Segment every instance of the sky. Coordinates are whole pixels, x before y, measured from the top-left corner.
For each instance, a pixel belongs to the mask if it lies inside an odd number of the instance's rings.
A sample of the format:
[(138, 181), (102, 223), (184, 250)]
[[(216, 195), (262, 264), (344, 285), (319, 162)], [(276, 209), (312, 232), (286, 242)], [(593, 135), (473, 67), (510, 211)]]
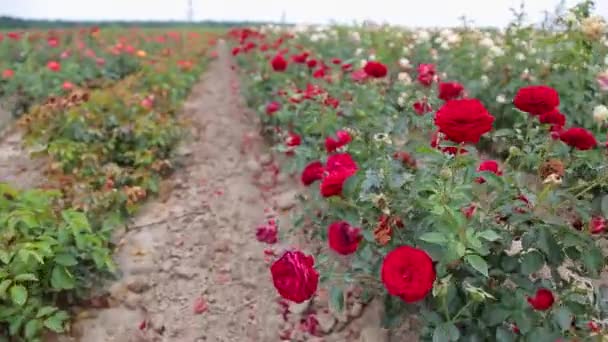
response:
[[(280, 21), (284, 13), (287, 22), (304, 23), (327, 23), (334, 21), (341, 23), (361, 22), (365, 20), (417, 27), (433, 26), (456, 26), (460, 24), (459, 17), (465, 14), (477, 26), (505, 26), (513, 16), (508, 8), (518, 7), (522, 0), (298, 0), (192, 0), (195, 20), (235, 20)], [(27, 18), (85, 20), (185, 20), (187, 16), (188, 0), (0, 0), (0, 14)], [(544, 10), (553, 10), (560, 0), (523, 0), (531, 21), (537, 22), (542, 20)], [(596, 0), (596, 12), (608, 19), (608, 0)], [(567, 5), (575, 4), (578, 0), (566, 0)]]

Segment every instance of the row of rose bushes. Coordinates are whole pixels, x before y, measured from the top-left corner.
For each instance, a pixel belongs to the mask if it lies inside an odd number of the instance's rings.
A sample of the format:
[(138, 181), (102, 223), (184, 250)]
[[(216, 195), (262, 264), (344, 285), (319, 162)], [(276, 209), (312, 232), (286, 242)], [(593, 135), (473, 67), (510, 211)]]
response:
[[(502, 85), (504, 93), (514, 92), (497, 106), (473, 97), (470, 85), (469, 70), (442, 78), (442, 64), (475, 66), (469, 56), (453, 52), (438, 65), (432, 61), (433, 47), (422, 43), (397, 56), (412, 59), (429, 54), (429, 60), (412, 67), (398, 69), (397, 57), (387, 58), (414, 34), (385, 27), (353, 29), (347, 34), (360, 37), (354, 40), (341, 39), (338, 28), (293, 31), (244, 29), (231, 31), (232, 51), (244, 73), (245, 93), (251, 106), (258, 109), (268, 136), (290, 157), (285, 170), (300, 173), (302, 183), (310, 188), (295, 228), (312, 229), (315, 238), (327, 242), (326, 247), (313, 251), (315, 257), (298, 250), (281, 251), (270, 268), (275, 286), (282, 298), (300, 303), (315, 296), (320, 280), (329, 286), (332, 306), (342, 308), (346, 288), (356, 284), (367, 294), (384, 296), (387, 326), (402, 323), (404, 315), (416, 313), (422, 322), (420, 340), (447, 341), (582, 340), (604, 334), (607, 289), (590, 280), (599, 277), (606, 260), (600, 245), (607, 226), (608, 198), (601, 194), (606, 183), (606, 113), (598, 114), (597, 127), (585, 128), (586, 121), (564, 113), (563, 109), (588, 90), (585, 86), (561, 94), (553, 83), (537, 84), (540, 76), (530, 71), (530, 77)], [(511, 35), (530, 34), (537, 42), (554, 38), (555, 44), (540, 45), (545, 48), (567, 43), (564, 36), (513, 25)], [(277, 222), (259, 227), (258, 240), (272, 244), (279, 242)], [(507, 136), (512, 140), (502, 158), (492, 159), (493, 148)], [(357, 64), (357, 49), (373, 50), (374, 57)], [(577, 6), (570, 13), (581, 22), (591, 18)], [(560, 70), (571, 77), (580, 73), (580, 66)], [(453, 48), (475, 52), (482, 47), (467, 45)], [(519, 66), (510, 59), (497, 67)], [(581, 169), (592, 172), (581, 179)], [(314, 38), (314, 34), (326, 35), (327, 39)], [(290, 232), (281, 232), (288, 241)], [(605, 96), (593, 91), (594, 98)]]
[[(120, 39), (121, 44), (149, 52), (128, 57), (138, 64), (138, 71), (98, 89), (75, 85), (56, 93), (56, 89), (47, 89), (48, 95), (42, 103), (33, 105), (19, 120), (18, 124), (24, 132), (24, 143), (36, 151), (34, 157), (46, 158), (48, 162), (44, 171), (46, 179), (40, 189), (16, 190), (5, 184), (0, 189), (0, 224), (4, 227), (0, 239), (0, 335), (35, 342), (46, 328), (61, 333), (69, 328), (69, 312), (61, 309), (85, 299), (89, 289), (99, 283), (100, 278), (110, 276), (114, 270), (111, 252), (113, 247), (110, 238), (112, 230), (133, 215), (142, 202), (159, 191), (160, 180), (173, 170), (172, 152), (182, 134), (182, 122), (178, 115), (180, 107), (208, 60), (208, 34), (195, 32), (189, 33), (167, 34), (164, 49), (151, 49), (145, 42), (165, 35), (158, 32), (137, 31), (132, 40)], [(96, 32), (98, 41), (111, 41), (117, 32)], [(48, 74), (56, 83), (65, 80), (58, 69), (56, 74)]]

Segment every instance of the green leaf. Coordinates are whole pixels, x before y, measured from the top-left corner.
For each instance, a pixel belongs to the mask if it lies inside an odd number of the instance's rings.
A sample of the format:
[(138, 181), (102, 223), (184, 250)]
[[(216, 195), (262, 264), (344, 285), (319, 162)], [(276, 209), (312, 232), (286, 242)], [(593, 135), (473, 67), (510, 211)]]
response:
[(433, 342), (442, 342), (457, 341), (460, 337), (460, 332), (456, 326), (453, 323), (447, 322), (440, 325), (434, 330), (433, 335)]
[(514, 342), (515, 340), (515, 334), (511, 331), (505, 328), (501, 327), (498, 327), (496, 331), (496, 341), (499, 342)]
[(65, 315), (60, 315), (58, 314), (62, 312), (58, 312), (58, 313), (45, 319), (43, 323), (45, 327), (57, 333), (62, 333), (64, 330), (64, 323), (67, 318)]
[(24, 286), (20, 285), (15, 285), (10, 288), (9, 293), (10, 291), (11, 300), (16, 304), (20, 306), (23, 306), (26, 302), (28, 297), (28, 293), (26, 288)]
[(36, 275), (29, 273), (23, 273), (25, 274), (20, 274), (15, 277), (14, 280), (17, 281), (38, 281), (38, 279), (36, 276)]
[(546, 229), (540, 229), (539, 232), (537, 244), (539, 249), (547, 256), (548, 260), (552, 265), (557, 265), (562, 263), (563, 257), (561, 250), (553, 235)]
[(422, 235), (421, 235), (419, 239), (426, 242), (438, 244), (444, 244), (448, 242), (447, 238), (444, 234), (437, 232), (429, 232)]
[(78, 262), (76, 258), (72, 255), (67, 253), (63, 253), (55, 256), (55, 262), (61, 265), (66, 266), (74, 266), (78, 264)]
[(28, 322), (25, 326), (24, 330), (25, 336), (28, 341), (30, 341), (36, 337), (39, 333), (42, 327), (42, 323), (39, 319), (35, 319), (28, 321)]
[(608, 217), (608, 195), (606, 195), (602, 197), (601, 202), (601, 210), (603, 214), (604, 217)]
[(4, 250), (0, 250), (0, 261), (1, 261), (5, 264), (6, 264), (10, 263), (12, 256), (9, 252)]
[(75, 282), (73, 277), (64, 266), (55, 266), (51, 274), (51, 286), (56, 289), (73, 289), (75, 286)]
[(344, 297), (342, 289), (336, 286), (332, 286), (330, 290), (330, 304), (334, 310), (335, 309), (338, 312), (342, 312), (344, 307)]
[(531, 251), (523, 255), (521, 262), (521, 274), (529, 275), (539, 270), (545, 263), (544, 256), (543, 258), (542, 254), (536, 251)]
[(488, 275), (488, 267), (487, 263), (481, 256), (477, 255), (467, 255), (466, 257), (465, 255), (465, 260), (469, 265), (482, 274), (487, 277)]
[(12, 280), (8, 279), (4, 280), (5, 281), (0, 282), (0, 298), (5, 298), (6, 296), (7, 291), (9, 287), (12, 283)]
[(488, 241), (492, 241), (492, 242), (500, 239), (502, 237), (493, 230), (486, 230), (481, 232), (480, 232), (477, 234), (479, 238), (482, 238)]
[(41, 308), (40, 308), (37, 313), (36, 318), (41, 318), (45, 316), (47, 316), (57, 311), (58, 309), (57, 307), (51, 306), (46, 306)]
[(582, 255), (582, 260), (586, 268), (591, 271), (590, 274), (595, 275), (603, 266), (604, 260), (603, 255), (600, 249), (595, 246), (588, 246), (586, 251)]
[(560, 308), (556, 310), (553, 316), (554, 316), (554, 320), (557, 322), (560, 327), (562, 331), (566, 331), (570, 329), (572, 326), (573, 315), (570, 310), (564, 307), (560, 307)]

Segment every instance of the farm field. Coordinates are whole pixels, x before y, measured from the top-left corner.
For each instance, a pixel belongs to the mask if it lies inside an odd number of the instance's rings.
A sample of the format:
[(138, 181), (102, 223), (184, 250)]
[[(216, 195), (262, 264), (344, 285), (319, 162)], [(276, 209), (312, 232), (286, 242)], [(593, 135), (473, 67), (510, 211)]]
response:
[(606, 271), (608, 211), (608, 23), (593, 12), (592, 1), (584, 1), (536, 26), (525, 25), (519, 12), (506, 29), (483, 29), (465, 26), (449, 29), (410, 29), (370, 23), (358, 26), (264, 25), (216, 30), (193, 27), (169, 29), (87, 27), (51, 30), (5, 31), (0, 38), (0, 102), (3, 112), (0, 163), (0, 341), (469, 341), (608, 341), (608, 275)]

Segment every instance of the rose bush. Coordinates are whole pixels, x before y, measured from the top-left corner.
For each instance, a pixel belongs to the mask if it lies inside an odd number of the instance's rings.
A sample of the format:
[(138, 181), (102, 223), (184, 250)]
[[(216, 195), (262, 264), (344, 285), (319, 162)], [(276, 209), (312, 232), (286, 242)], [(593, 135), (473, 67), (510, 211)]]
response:
[[(605, 253), (600, 247), (604, 230), (601, 223), (608, 214), (605, 125), (598, 125), (591, 112), (607, 96), (596, 85), (596, 71), (603, 67), (608, 50), (601, 42), (587, 39), (583, 23), (591, 7), (587, 0), (547, 25), (564, 30), (537, 30), (523, 25), (519, 16), (503, 33), (470, 29), (410, 32), (388, 27), (293, 29), (233, 30), (228, 37), (240, 52), (247, 46), (266, 46), (270, 51), (254, 48), (237, 54), (248, 103), (259, 112), (266, 134), (277, 143), (277, 151), (289, 153), (284, 170), (297, 174), (308, 188), (296, 226), (313, 230), (313, 237), (329, 247), (310, 257), (297, 250), (284, 251), (275, 262), (283, 272), (271, 271), (280, 296), (301, 302), (314, 296), (312, 280), (318, 271), (321, 285), (330, 287), (332, 307), (343, 307), (343, 290), (352, 285), (360, 286), (367, 295), (384, 297), (386, 326), (400, 324), (403, 316), (415, 312), (423, 324), (419, 332), (421, 341), (452, 341), (581, 340), (604, 333), (608, 288), (592, 282), (605, 266)], [(280, 73), (267, 66), (278, 51), (296, 61)], [(291, 131), (301, 136), (301, 143), (294, 150), (283, 143)], [(561, 46), (581, 46), (582, 55), (569, 55)], [(267, 103), (278, 103), (270, 116)]]

